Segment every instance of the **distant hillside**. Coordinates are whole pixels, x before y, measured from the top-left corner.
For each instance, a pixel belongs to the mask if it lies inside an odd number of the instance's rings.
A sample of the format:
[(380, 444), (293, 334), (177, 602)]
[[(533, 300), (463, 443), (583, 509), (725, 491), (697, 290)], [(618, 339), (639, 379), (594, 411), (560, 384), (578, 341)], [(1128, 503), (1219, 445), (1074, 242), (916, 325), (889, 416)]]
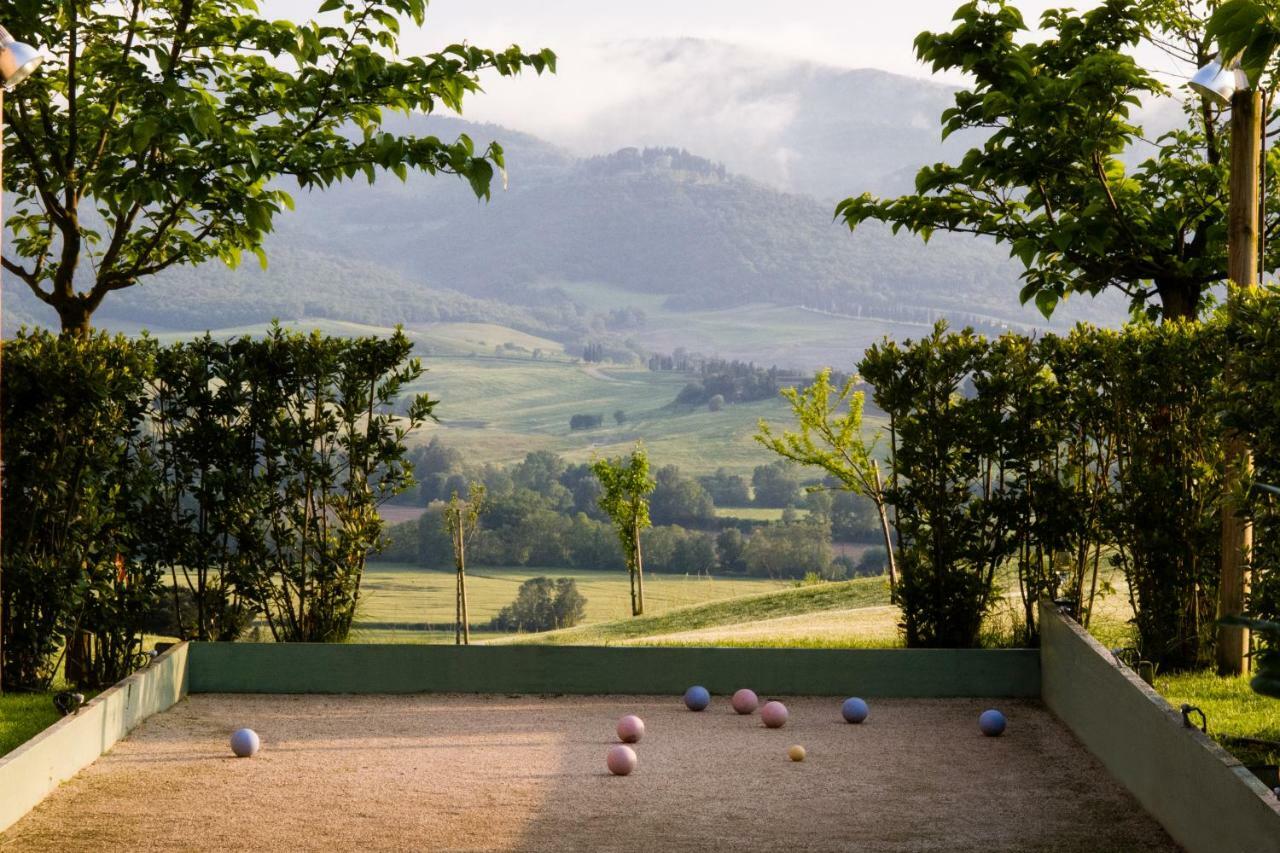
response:
[(445, 180), (412, 179), (408, 185), (373, 189), (352, 185), (308, 197), (282, 226), (280, 239), (313, 250), (377, 259), (406, 276), (473, 295), (519, 302), (531, 302), (530, 288), (548, 282), (594, 282), (667, 299), (668, 308), (723, 308), (752, 303), (799, 305), (856, 316), (870, 313), (892, 319), (927, 320), (938, 311), (988, 315), (1012, 322), (1036, 322), (1034, 311), (1017, 305), (1017, 270), (1004, 249), (967, 237), (940, 234), (928, 243), (872, 225), (851, 234), (832, 219), (832, 205), (806, 196), (779, 192), (690, 153), (672, 149), (625, 149), (603, 157), (574, 160), (551, 148), (492, 128), (466, 127), (480, 140), (495, 132), (510, 148), (511, 187), (484, 205), (468, 198), (466, 188)]
[[(507, 150), (509, 188), (496, 189), (491, 203), (477, 202), (463, 183), (448, 176), (412, 176), (405, 184), (385, 175), (373, 187), (360, 182), (297, 195), (297, 212), (281, 216), (266, 248), (272, 265), (264, 272), (251, 260), (234, 272), (213, 262), (198, 269), (172, 269), (158, 280), (108, 298), (97, 320), (120, 328), (203, 329), (313, 316), (366, 323), (493, 322), (574, 345), (604, 337), (619, 343), (626, 337), (737, 357), (750, 356), (725, 345), (726, 336), (670, 340), (685, 312), (721, 311), (749, 306), (792, 306), (832, 317), (875, 320), (858, 334), (861, 342), (883, 322), (922, 324), (944, 314), (959, 322), (1028, 324), (1040, 322), (1034, 310), (1017, 305), (1017, 270), (1002, 249), (978, 240), (939, 234), (928, 244), (872, 225), (852, 234), (832, 220), (831, 203), (770, 188), (680, 149), (623, 149), (607, 156), (579, 159), (527, 134), (449, 119), (419, 118), (392, 121), (395, 130), (451, 136), (469, 132), (480, 147), (498, 138)], [(16, 287), (10, 287), (11, 318), (52, 321), (47, 308)], [(1116, 319), (1116, 302), (1076, 302), (1062, 319)], [(644, 329), (638, 313), (615, 323), (609, 314), (624, 308), (661, 309), (663, 326)], [(829, 360), (820, 353), (810, 353), (804, 364)], [(602, 301), (583, 294), (592, 289), (610, 295)]]

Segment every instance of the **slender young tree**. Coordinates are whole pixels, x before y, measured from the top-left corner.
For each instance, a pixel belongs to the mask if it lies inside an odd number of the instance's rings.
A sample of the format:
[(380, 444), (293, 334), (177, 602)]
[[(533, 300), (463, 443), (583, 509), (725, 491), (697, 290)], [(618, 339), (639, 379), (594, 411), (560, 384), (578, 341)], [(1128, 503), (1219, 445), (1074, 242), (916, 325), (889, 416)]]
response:
[(594, 460), (592, 469), (604, 489), (598, 503), (614, 524), (625, 558), (629, 574), (632, 611), (633, 616), (642, 615), (644, 610), (643, 563), (641, 544), (641, 531), (651, 526), (649, 511), (649, 496), (656, 487), (656, 480), (651, 476), (649, 462), (643, 447), (638, 444), (629, 457)]
[(876, 506), (888, 560), (890, 588), (895, 589), (897, 577), (894, 544), (878, 462), (873, 455), (879, 434), (868, 441), (862, 430), (864, 399), (864, 392), (854, 390), (856, 378), (850, 377), (838, 391), (831, 385), (829, 368), (819, 372), (810, 386), (804, 389), (787, 388), (780, 391), (791, 407), (800, 431), (775, 433), (764, 418), (759, 421), (756, 441), (786, 459), (825, 471), (839, 482), (842, 489), (870, 498)]
[(404, 179), (410, 170), (461, 175), (483, 199), (504, 156), (496, 143), (479, 152), (465, 135), (449, 143), (433, 136), (396, 136), (383, 130), (384, 112), (431, 113), (440, 108), (460, 113), (466, 96), (479, 91), (481, 74), (514, 75), (527, 68), (554, 71), (555, 57), (549, 49), (527, 54), (515, 45), (499, 52), (459, 43), (423, 56), (402, 56), (398, 43), (402, 21), (422, 25), (428, 0), (318, 0), (313, 21), (265, 20), (253, 0), (56, 0), (5, 5), (5, 26), (53, 52), (38, 74), (4, 100), (4, 121), (14, 140), (6, 152), (12, 233), (2, 265), (58, 314), (63, 332), (83, 335), (105, 297), (172, 267), (218, 258), (233, 266), (249, 251), (265, 265), (263, 241), (277, 214), (293, 205), (289, 187), (319, 188), (361, 176), (372, 182), (382, 170)]
[(452, 542), (456, 574), (455, 605), (456, 619), (455, 644), (469, 645), (469, 618), (466, 588), (465, 561), (467, 547), (480, 529), (480, 518), (487, 505), (484, 485), (473, 481), (468, 487), (468, 495), (465, 501), (454, 491), (445, 512), (445, 523)]

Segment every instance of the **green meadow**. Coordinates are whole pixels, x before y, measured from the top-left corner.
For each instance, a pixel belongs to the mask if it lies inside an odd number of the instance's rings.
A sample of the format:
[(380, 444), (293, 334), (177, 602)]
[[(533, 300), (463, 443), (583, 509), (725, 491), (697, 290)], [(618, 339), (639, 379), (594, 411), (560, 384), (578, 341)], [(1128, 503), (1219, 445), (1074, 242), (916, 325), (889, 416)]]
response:
[[(445, 631), (451, 639), (454, 616), (455, 574), (450, 571), (432, 571), (409, 565), (371, 562), (362, 581), (362, 604), (357, 617), (357, 632), (398, 632), (407, 635)], [(471, 625), (485, 624), (514, 599), (521, 583), (532, 577), (573, 578), (587, 601), (584, 625), (629, 618), (629, 583), (626, 573), (567, 569), (485, 568), (467, 572), (467, 586)], [(787, 582), (750, 578), (699, 577), (651, 573), (645, 575), (645, 600), (647, 613), (654, 614), (707, 602), (788, 588)]]
[[(791, 422), (790, 409), (782, 398), (726, 406), (720, 411), (672, 405), (682, 387), (696, 377), (673, 372), (653, 372), (644, 367), (584, 364), (557, 342), (498, 325), (475, 323), (435, 323), (405, 328), (428, 372), (406, 390), (437, 398), (439, 423), (426, 426), (409, 437), (409, 443), (424, 443), (436, 437), (479, 463), (510, 464), (534, 450), (552, 450), (575, 462), (628, 452), (638, 440), (644, 443), (655, 466), (674, 464), (691, 475), (706, 474), (723, 467), (734, 473), (749, 475), (756, 466), (772, 462), (776, 458), (753, 440), (759, 418), (782, 426)], [(393, 328), (321, 319), (305, 319), (284, 324), (298, 330), (317, 329), (329, 335), (390, 335)], [(601, 415), (605, 421), (599, 429), (573, 431), (568, 424), (574, 414)], [(215, 337), (265, 334), (268, 323), (216, 330)], [(739, 332), (750, 337), (775, 324), (750, 324), (743, 316)], [(162, 333), (155, 336), (164, 342), (189, 337), (189, 333)], [(804, 339), (802, 327), (787, 327), (797, 340)], [(868, 428), (877, 428), (880, 422), (868, 419)], [(625, 417), (621, 424), (614, 417), (619, 410)]]

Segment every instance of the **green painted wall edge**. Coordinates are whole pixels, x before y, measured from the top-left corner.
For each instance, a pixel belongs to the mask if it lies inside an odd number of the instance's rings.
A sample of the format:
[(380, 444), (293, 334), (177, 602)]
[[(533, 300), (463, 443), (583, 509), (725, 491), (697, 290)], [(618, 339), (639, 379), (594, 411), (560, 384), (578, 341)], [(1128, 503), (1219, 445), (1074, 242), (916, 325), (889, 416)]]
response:
[(1192, 853), (1267, 853), (1280, 850), (1280, 801), (1239, 762), (1198, 730), (1184, 725), (1181, 715), (1129, 668), (1121, 664), (1077, 623), (1061, 615), (1051, 604), (1040, 605), (1043, 698), (1047, 706), (1072, 729), (1076, 736), (1165, 828), (1176, 841)]
[(84, 706), (77, 714), (65, 717), (29, 741), (0, 758), (0, 833), (11, 826), (60, 784), (90, 764), (152, 714), (165, 710), (188, 694), (188, 643), (171, 648), (146, 667), (105, 691)]
[(430, 692), (583, 694), (680, 694), (691, 684), (702, 684), (714, 693), (725, 694), (745, 685), (771, 695), (859, 695), (869, 697), (1038, 697), (1040, 693), (1040, 653), (1033, 649), (991, 650), (950, 650), (866, 649), (846, 650), (518, 646), (441, 646), (419, 645), (191, 643), (191, 692), (310, 693), (407, 693)]

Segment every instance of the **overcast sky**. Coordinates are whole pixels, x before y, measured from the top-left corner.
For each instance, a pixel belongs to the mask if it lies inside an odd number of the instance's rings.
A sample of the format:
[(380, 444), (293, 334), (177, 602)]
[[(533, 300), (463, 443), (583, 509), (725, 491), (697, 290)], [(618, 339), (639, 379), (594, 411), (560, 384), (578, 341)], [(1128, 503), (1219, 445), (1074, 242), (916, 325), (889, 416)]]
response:
[[(929, 69), (916, 62), (911, 42), (922, 30), (946, 30), (962, 0), (578, 0), (431, 0), (424, 28), (407, 27), (402, 39), (403, 49), (421, 53), (463, 40), (494, 49), (517, 43), (528, 50), (550, 46), (559, 55), (559, 72), (554, 78), (486, 79), (486, 93), (468, 101), (466, 117), (531, 132), (583, 154), (602, 152), (620, 144), (684, 143), (668, 130), (695, 115), (700, 124), (707, 124), (706, 105), (731, 83), (749, 89), (755, 76), (769, 74), (769, 64), (796, 58), (844, 68), (875, 68), (918, 77), (930, 77)], [(681, 37), (710, 39), (749, 47), (760, 53), (735, 54), (709, 50), (705, 56), (686, 56), (655, 71), (652, 49), (644, 50), (642, 41)], [(309, 19), (320, 0), (260, 0), (264, 16)], [(1033, 27), (1045, 9), (1071, 5), (1070, 0), (1018, 0), (1017, 5)], [(1143, 57), (1162, 70), (1174, 70), (1165, 56)], [(664, 104), (663, 115), (636, 109), (636, 104)], [(601, 131), (620, 122), (632, 125), (620, 134)], [(728, 136), (745, 131), (731, 122), (723, 129)], [(1076, 9), (1097, 5), (1097, 0), (1078, 0)], [(940, 82), (963, 82), (955, 77)]]
[[(850, 68), (871, 67), (926, 77), (928, 72), (913, 59), (912, 40), (923, 29), (945, 29), (961, 0), (644, 0), (431, 0), (423, 32), (405, 36), (408, 46), (430, 48), (465, 39), (485, 47), (516, 42), (526, 47), (549, 46), (562, 55), (569, 68), (579, 48), (621, 39), (689, 36), (724, 40), (762, 48), (786, 55)], [(272, 17), (306, 18), (317, 5), (313, 0), (260, 0), (264, 13)], [(1071, 4), (1065, 0), (1022, 0), (1017, 4), (1031, 24), (1046, 9), (1070, 4), (1080, 8), (1096, 5), (1095, 0)]]

